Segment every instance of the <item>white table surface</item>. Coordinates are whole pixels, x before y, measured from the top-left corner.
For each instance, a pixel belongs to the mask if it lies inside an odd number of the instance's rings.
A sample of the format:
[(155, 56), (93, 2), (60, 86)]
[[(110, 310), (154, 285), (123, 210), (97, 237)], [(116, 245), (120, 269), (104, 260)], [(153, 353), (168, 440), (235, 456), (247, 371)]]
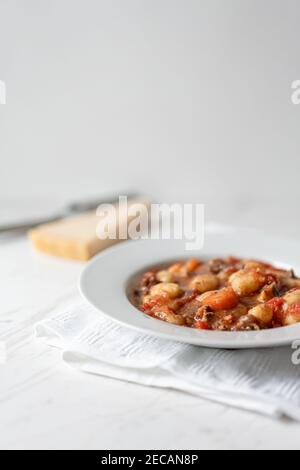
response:
[(275, 420), (224, 406), (174, 391), (149, 388), (102, 377), (87, 375), (71, 369), (61, 361), (61, 351), (48, 347), (34, 338), (33, 325), (56, 309), (65, 306), (76, 293), (76, 283), (83, 264), (63, 261), (34, 253), (25, 238), (0, 243), (0, 286), (1, 297), (0, 308), (0, 339), (5, 340), (8, 348), (7, 364), (0, 366), (0, 448), (7, 449), (172, 449), (193, 449), (300, 448), (299, 440), (300, 424), (286, 420)]

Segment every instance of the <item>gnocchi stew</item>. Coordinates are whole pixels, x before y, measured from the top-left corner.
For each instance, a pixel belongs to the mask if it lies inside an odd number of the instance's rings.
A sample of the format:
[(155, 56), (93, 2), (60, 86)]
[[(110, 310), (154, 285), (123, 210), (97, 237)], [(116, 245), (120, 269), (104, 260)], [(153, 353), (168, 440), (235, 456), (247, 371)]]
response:
[(140, 276), (135, 286), (133, 294), (133, 302), (141, 311), (154, 318), (174, 324), (204, 330), (239, 331), (247, 331), (274, 328), (300, 323), (300, 279), (296, 277), (293, 271), (280, 269), (270, 264), (260, 261), (230, 257), (223, 259), (212, 259), (206, 262), (194, 258), (151, 270), (146, 272)]

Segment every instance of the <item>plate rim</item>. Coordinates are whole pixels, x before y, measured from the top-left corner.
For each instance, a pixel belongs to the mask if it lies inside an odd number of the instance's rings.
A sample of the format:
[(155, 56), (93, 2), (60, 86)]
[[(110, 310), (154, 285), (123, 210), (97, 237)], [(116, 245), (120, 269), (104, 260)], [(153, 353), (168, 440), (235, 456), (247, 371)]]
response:
[[(102, 260), (108, 259), (117, 253), (132, 251), (136, 247), (151, 243), (154, 247), (153, 240), (128, 240), (107, 249), (102, 252), (92, 259), (84, 268), (80, 276), (78, 284), (79, 291), (82, 297), (102, 315), (124, 327), (147, 335), (161, 338), (166, 340), (179, 342), (208, 348), (225, 349), (254, 349), (278, 347), (290, 345), (295, 341), (300, 339), (300, 324), (255, 332), (239, 332), (201, 331), (185, 327), (174, 325), (152, 318), (141, 312), (134, 306), (130, 302), (126, 293), (126, 286), (128, 286), (129, 279), (137, 272), (137, 269), (132, 270), (128, 269), (126, 278), (123, 278), (122, 289), (122, 295), (119, 291), (119, 301), (123, 301), (118, 308), (126, 310), (133, 315), (131, 321), (123, 319), (108, 312), (95, 301), (89, 290), (88, 284), (90, 274), (94, 268), (100, 266)], [(206, 236), (213, 235), (217, 237), (224, 237), (224, 235), (230, 233), (237, 235), (243, 233), (251, 236), (255, 233), (258, 237), (282, 243), (286, 243), (285, 239), (277, 237), (267, 236), (262, 232), (255, 229), (235, 228), (228, 232), (228, 229), (215, 231), (207, 231)], [(144, 262), (140, 262), (140, 269), (146, 269), (151, 263)], [(139, 317), (142, 321), (135, 322), (133, 317), (138, 318), (134, 313), (139, 315)], [(205, 257), (205, 252), (197, 254), (200, 257)], [(186, 252), (185, 257), (191, 256), (191, 252)], [(157, 240), (157, 246), (161, 245), (162, 241)], [(176, 243), (182, 244), (182, 241), (175, 240)], [(298, 242), (299, 249), (300, 251), (300, 243)], [(161, 258), (161, 262), (165, 261)]]

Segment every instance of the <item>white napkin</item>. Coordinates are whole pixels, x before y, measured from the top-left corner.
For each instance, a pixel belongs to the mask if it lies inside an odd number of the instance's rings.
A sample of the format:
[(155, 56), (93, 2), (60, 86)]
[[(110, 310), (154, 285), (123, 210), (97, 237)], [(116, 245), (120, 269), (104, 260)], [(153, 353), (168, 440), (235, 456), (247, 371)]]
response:
[(81, 302), (67, 310), (37, 324), (36, 329), (37, 336), (53, 346), (63, 349), (63, 360), (73, 367), (85, 372), (106, 376), (150, 386), (178, 389), (210, 400), (276, 417), (287, 416), (300, 422), (300, 366), (294, 366), (291, 359), (293, 351), (290, 347), (260, 350), (243, 350), (235, 351), (207, 349), (165, 340), (139, 333), (121, 326), (103, 317), (89, 305)]

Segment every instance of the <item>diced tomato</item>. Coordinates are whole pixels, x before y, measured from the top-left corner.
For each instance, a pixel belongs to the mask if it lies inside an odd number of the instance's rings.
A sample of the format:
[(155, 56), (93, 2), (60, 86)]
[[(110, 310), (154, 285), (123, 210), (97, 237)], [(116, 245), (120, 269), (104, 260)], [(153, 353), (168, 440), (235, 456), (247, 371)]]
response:
[(285, 313), (283, 307), (285, 303), (285, 301), (283, 298), (277, 297), (276, 297), (267, 302), (268, 305), (272, 308), (274, 313), (274, 317), (275, 323), (277, 323), (282, 324), (283, 322)]
[(239, 263), (241, 260), (238, 258), (231, 256), (227, 258), (227, 262), (230, 264), (234, 265)]
[(147, 302), (141, 305), (141, 309), (144, 311), (150, 310), (154, 307), (156, 306), (160, 306), (165, 305), (168, 299), (168, 297), (166, 294), (162, 293), (162, 294), (156, 296), (151, 299)]
[(268, 304), (269, 305), (275, 310), (281, 309), (285, 302), (284, 298), (276, 297), (267, 302)]
[(199, 320), (195, 322), (194, 325), (195, 328), (203, 330), (211, 330), (211, 328), (209, 324), (207, 323), (209, 322)]

